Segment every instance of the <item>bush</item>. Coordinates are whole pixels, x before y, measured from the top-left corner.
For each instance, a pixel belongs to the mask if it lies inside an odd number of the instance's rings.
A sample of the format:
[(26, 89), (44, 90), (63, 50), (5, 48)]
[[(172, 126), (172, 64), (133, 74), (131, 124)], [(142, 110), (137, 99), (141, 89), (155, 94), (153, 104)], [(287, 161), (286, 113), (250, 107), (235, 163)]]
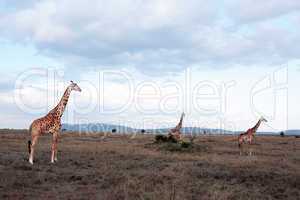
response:
[(168, 139), (167, 136), (163, 135), (156, 135), (155, 138), (155, 142), (159, 142), (157, 143), (163, 142), (167, 142)]
[(192, 143), (191, 142), (181, 141), (180, 143), (182, 148), (187, 148), (191, 147)]
[(179, 141), (175, 139), (172, 135), (156, 135), (155, 138), (155, 143), (159, 143), (160, 145), (159, 149), (163, 150), (172, 151), (187, 151), (191, 150), (193, 146), (191, 142), (183, 141), (184, 140), (179, 140)]
[(280, 134), (281, 137), (284, 137), (285, 135), (283, 131), (281, 131)]
[(161, 146), (159, 148), (162, 150), (174, 152), (176, 151), (177, 152), (190, 152), (193, 148), (191, 147), (193, 147), (191, 143), (190, 142), (180, 141), (176, 143), (172, 142), (169, 142), (161, 143)]
[(156, 135), (155, 138), (155, 142), (159, 143), (163, 142), (167, 142), (176, 143), (179, 142), (172, 136), (166, 135), (168, 136), (164, 135), (163, 135), (159, 134), (161, 135)]

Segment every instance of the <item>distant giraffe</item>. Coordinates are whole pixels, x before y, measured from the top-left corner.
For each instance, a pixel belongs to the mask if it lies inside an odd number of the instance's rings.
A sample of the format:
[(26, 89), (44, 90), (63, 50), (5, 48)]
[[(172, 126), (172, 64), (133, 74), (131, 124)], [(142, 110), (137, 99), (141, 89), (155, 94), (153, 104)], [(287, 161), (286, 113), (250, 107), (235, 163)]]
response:
[(177, 140), (180, 140), (182, 138), (181, 131), (180, 131), (182, 127), (183, 122), (183, 118), (185, 115), (186, 114), (182, 113), (180, 120), (178, 124), (175, 128), (171, 129), (170, 130), (168, 134), (168, 135), (173, 137)]
[(33, 164), (33, 159), (35, 147), (36, 143), (37, 143), (38, 137), (46, 133), (51, 133), (53, 138), (52, 137), (51, 156), (51, 163), (54, 163), (54, 161), (57, 161), (57, 148), (58, 136), (61, 126), (61, 118), (62, 116), (68, 101), (71, 91), (77, 91), (81, 92), (80, 88), (77, 84), (72, 81), (71, 82), (71, 83), (67, 88), (64, 93), (60, 101), (55, 108), (50, 111), (47, 115), (41, 118), (34, 120), (30, 126), (29, 131), (31, 135), (31, 142), (30, 140), (28, 141), (29, 159), (29, 163)]
[(262, 121), (263, 122), (267, 122), (267, 120), (263, 117), (261, 117), (254, 127), (253, 127), (249, 129), (245, 132), (240, 134), (238, 137), (238, 145), (241, 149), (242, 144), (244, 144), (249, 143), (247, 144), (252, 144), (254, 136)]

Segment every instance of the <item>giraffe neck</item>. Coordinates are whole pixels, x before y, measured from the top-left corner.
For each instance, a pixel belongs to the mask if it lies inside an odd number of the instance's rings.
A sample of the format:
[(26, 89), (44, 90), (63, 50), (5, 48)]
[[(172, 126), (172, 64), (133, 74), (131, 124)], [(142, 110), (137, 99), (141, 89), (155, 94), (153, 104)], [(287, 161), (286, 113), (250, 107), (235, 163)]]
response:
[(181, 129), (183, 121), (183, 113), (181, 117), (181, 118), (177, 126), (176, 127), (177, 129)]
[(71, 92), (71, 89), (68, 87), (65, 91), (60, 101), (56, 107), (57, 108), (56, 111), (60, 118), (62, 116), (68, 102), (69, 97)]
[(261, 118), (252, 129), (252, 133), (254, 134), (257, 130), (259, 127), (261, 123)]

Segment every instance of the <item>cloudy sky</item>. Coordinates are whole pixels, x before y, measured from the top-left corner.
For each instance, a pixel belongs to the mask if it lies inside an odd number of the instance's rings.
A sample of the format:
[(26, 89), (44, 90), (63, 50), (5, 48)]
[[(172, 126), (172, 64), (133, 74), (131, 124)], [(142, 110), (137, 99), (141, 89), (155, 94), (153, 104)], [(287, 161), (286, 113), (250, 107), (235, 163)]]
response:
[(100, 122), (127, 125), (140, 128), (167, 127), (175, 125), (182, 111), (186, 112), (185, 126), (197, 126), (213, 128), (224, 128), (232, 130), (244, 130), (253, 125), (260, 116), (265, 116), (270, 122), (262, 125), (261, 130), (268, 131), (276, 131), (299, 128), (298, 119), (300, 115), (299, 103), (300, 46), (300, 1), (290, 0), (243, 0), (206, 1), (202, 0), (93, 0), (89, 1), (77, 0), (0, 0), (0, 67), (1, 71), (0, 88), (0, 128), (27, 128), (32, 120), (47, 113), (57, 102), (71, 80), (76, 81), (84, 92), (71, 94), (63, 122), (74, 123)]

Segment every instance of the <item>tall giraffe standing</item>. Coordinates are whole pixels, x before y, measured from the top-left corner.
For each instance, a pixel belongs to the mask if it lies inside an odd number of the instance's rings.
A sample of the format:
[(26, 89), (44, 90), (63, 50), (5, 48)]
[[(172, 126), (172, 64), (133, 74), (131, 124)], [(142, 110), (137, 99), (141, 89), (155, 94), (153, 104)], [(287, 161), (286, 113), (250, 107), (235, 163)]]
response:
[(181, 133), (180, 128), (181, 130), (183, 122), (183, 118), (185, 115), (183, 112), (182, 114), (180, 120), (178, 124), (175, 128), (171, 129), (170, 130), (168, 135), (173, 137), (177, 140), (180, 140), (182, 136)]
[(262, 122), (267, 122), (267, 120), (263, 117), (261, 117), (254, 127), (253, 127), (249, 129), (245, 132), (240, 134), (238, 137), (238, 146), (241, 147), (243, 143), (244, 144), (249, 143), (247, 144), (252, 144), (254, 136), (257, 130)]
[(28, 141), (29, 159), (29, 163), (33, 164), (33, 159), (35, 148), (36, 142), (37, 144), (38, 137), (46, 133), (48, 133), (52, 134), (51, 158), (51, 163), (54, 163), (54, 161), (57, 161), (57, 148), (58, 136), (61, 126), (61, 118), (62, 116), (68, 101), (68, 100), (72, 90), (81, 92), (80, 88), (77, 84), (72, 81), (71, 82), (71, 83), (67, 88), (64, 93), (60, 101), (55, 108), (54, 108), (45, 116), (41, 118), (34, 120), (30, 126), (29, 131), (31, 135), (31, 142), (30, 140)]

